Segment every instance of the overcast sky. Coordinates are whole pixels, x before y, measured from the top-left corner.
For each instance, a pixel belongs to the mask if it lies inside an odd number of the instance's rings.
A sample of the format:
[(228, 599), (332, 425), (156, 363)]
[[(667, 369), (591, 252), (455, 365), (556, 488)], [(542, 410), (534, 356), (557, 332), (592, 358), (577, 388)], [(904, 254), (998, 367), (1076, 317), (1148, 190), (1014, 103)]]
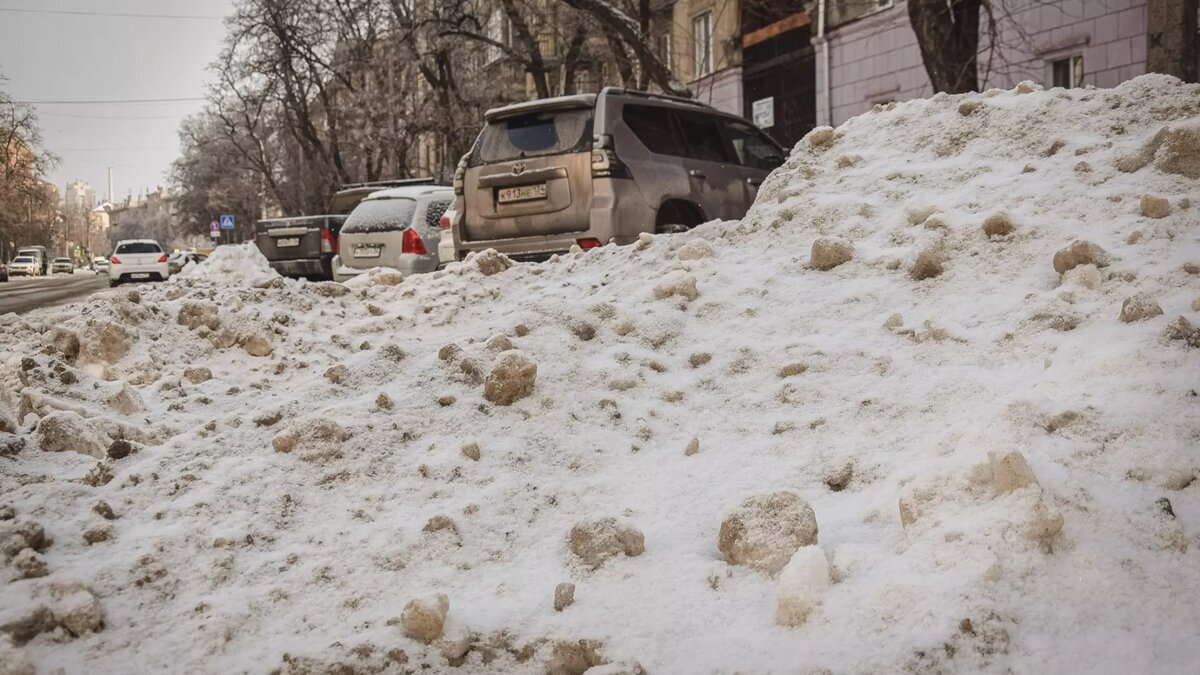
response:
[[(0, 72), (8, 81), (2, 85), (15, 99), (38, 101), (189, 98), (203, 97), (205, 83), (211, 79), (207, 69), (219, 53), (224, 32), (221, 19), (173, 19), (14, 12), (5, 9), (48, 11), (224, 17), (231, 12), (234, 0), (0, 0)], [(171, 162), (178, 156), (178, 127), (182, 118), (201, 109), (202, 101), (142, 104), (36, 105), (46, 148), (62, 159), (49, 178), (62, 189), (66, 182), (79, 178), (92, 184), (102, 202), (107, 189), (106, 167), (113, 166), (115, 196), (119, 198), (164, 184)]]

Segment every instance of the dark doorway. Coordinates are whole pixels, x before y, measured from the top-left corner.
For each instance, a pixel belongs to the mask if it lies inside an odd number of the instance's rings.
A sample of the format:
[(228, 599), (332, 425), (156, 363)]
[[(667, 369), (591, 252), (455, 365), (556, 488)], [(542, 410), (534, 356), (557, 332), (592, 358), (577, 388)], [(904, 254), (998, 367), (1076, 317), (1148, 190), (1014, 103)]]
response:
[[(764, 129), (783, 146), (789, 148), (816, 126), (816, 76), (814, 51), (810, 43), (811, 27), (806, 14), (796, 14), (744, 34), (743, 39), (743, 79), (745, 116), (753, 120), (755, 101), (760, 101), (760, 112), (767, 107), (772, 108), (774, 124)], [(773, 105), (767, 106), (763, 99), (773, 99)]]

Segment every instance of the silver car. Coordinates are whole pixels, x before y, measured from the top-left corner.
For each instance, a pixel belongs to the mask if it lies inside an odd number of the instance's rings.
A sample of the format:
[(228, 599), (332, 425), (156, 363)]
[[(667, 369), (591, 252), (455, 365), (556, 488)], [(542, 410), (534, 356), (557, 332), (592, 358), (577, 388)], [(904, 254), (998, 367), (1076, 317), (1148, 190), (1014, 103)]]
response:
[(10, 276), (36, 276), (40, 274), (40, 267), (34, 257), (29, 256), (18, 256), (8, 264), (8, 271)]
[(453, 189), (446, 186), (414, 186), (389, 189), (373, 193), (354, 208), (342, 227), (339, 238), (338, 253), (332, 264), (335, 281), (345, 281), (376, 267), (394, 268), (406, 274), (436, 271), (439, 264), (438, 250), (441, 236), (439, 221), (454, 199)]
[(67, 257), (56, 257), (52, 263), (52, 272), (56, 274), (61, 273), (73, 273), (75, 268), (73, 260)]

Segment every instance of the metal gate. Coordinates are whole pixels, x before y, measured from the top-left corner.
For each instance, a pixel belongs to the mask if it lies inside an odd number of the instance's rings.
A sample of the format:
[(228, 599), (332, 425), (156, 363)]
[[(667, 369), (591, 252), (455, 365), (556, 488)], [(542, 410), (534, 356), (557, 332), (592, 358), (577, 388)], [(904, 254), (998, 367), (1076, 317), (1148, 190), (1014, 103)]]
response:
[(765, 130), (786, 148), (790, 148), (801, 138), (816, 126), (816, 75), (814, 50), (810, 43), (809, 25), (802, 25), (759, 41), (743, 48), (743, 86), (746, 118), (752, 118), (754, 102), (769, 98), (774, 98), (774, 125)]

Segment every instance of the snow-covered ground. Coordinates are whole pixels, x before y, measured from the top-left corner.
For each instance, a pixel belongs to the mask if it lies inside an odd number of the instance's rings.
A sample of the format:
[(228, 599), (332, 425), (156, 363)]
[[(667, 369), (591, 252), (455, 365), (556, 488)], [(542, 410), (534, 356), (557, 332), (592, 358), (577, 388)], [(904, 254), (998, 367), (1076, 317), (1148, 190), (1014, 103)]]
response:
[(0, 321), (0, 560), (0, 664), (46, 672), (513, 672), (590, 673), (1193, 672), (1200, 657), (1200, 335), (1188, 324), (1200, 324), (1200, 87), (1149, 75), (1110, 90), (1015, 90), (896, 103), (803, 139), (742, 221), (711, 223), (689, 233), (511, 267), (488, 255), (418, 278), (379, 272), (348, 287), (274, 279), (253, 249), (220, 249), (208, 262), (165, 284), (104, 292), (82, 304)]

